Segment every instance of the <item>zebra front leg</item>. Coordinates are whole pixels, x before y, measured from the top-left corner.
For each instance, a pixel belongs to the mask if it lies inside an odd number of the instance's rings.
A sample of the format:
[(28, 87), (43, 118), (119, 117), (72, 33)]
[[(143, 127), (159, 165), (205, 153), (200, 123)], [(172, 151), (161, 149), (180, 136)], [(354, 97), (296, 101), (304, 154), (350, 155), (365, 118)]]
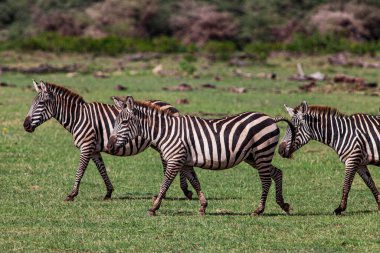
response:
[(358, 169), (358, 173), (361, 177), (369, 189), (370, 189), (374, 196), (378, 206), (378, 211), (380, 214), (380, 195), (378, 190), (366, 165)]
[(76, 196), (78, 195), (80, 183), (86, 169), (88, 165), (90, 158), (92, 154), (92, 149), (81, 148), (80, 161), (79, 165), (77, 169), (75, 182), (72, 190), (70, 194), (66, 197), (65, 201), (73, 201)]
[(114, 190), (113, 186), (108, 176), (105, 165), (103, 161), (102, 157), (100, 153), (95, 153), (92, 158), (100, 174), (101, 175), (106, 186), (107, 192), (104, 198), (104, 200), (106, 200), (110, 199)]
[(275, 182), (276, 194), (276, 203), (288, 214), (290, 214), (292, 209), (290, 205), (289, 204), (284, 202), (283, 194), (282, 189), (282, 174), (283, 174), (281, 170), (273, 166), (272, 165), (271, 177), (274, 181)]
[(199, 214), (201, 215), (205, 215), (206, 208), (208, 204), (206, 199), (202, 191), (201, 190), (201, 186), (193, 167), (185, 167), (181, 169), (181, 172), (183, 172), (189, 180), (195, 190), (196, 190), (199, 200), (201, 206), (199, 210)]
[(174, 179), (178, 172), (179, 171), (178, 166), (171, 166), (170, 162), (169, 164), (168, 162), (167, 167), (164, 175), (164, 179), (161, 185), (159, 194), (153, 204), (152, 209), (151, 207), (148, 211), (148, 215), (151, 216), (155, 215), (156, 209), (157, 211), (160, 207), (162, 200)]
[[(192, 200), (192, 195), (193, 195), (192, 191), (188, 190), (188, 186), (186, 178), (185, 174), (184, 176), (181, 170), (180, 172), (180, 187), (182, 190), (187, 199)], [(160, 152), (160, 156), (163, 167), (163, 174), (165, 175), (167, 164), (167, 163), (163, 158), (161, 153)], [(155, 195), (153, 198), (153, 202), (157, 199), (158, 195)], [(167, 196), (163, 196), (164, 199)]]
[(334, 212), (336, 215), (340, 215), (342, 212), (346, 210), (348, 197), (349, 192), (351, 188), (354, 177), (356, 173), (356, 169), (352, 167), (346, 167), (345, 172), (345, 177), (343, 187), (343, 192), (341, 202), (338, 208), (335, 209)]

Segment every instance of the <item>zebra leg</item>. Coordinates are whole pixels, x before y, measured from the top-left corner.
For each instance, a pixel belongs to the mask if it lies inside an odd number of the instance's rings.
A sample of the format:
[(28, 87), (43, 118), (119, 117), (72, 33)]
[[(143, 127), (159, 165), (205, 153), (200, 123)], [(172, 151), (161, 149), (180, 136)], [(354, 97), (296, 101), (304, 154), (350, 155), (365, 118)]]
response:
[(270, 187), (272, 182), (271, 177), (271, 173), (272, 166), (269, 162), (269, 165), (268, 162), (262, 163), (257, 164), (254, 159), (254, 155), (252, 154), (251, 153), (245, 161), (246, 162), (253, 167), (258, 169), (259, 176), (261, 181), (262, 189), (262, 193), (260, 202), (258, 208), (254, 211), (253, 211), (251, 215), (254, 216), (260, 215), (264, 212), (265, 208), (266, 201), (269, 190)]
[(80, 183), (86, 169), (88, 165), (90, 159), (92, 155), (92, 149), (81, 148), (80, 161), (79, 165), (77, 169), (75, 182), (72, 190), (70, 194), (66, 197), (65, 201), (73, 201), (76, 196), (78, 195)]
[(361, 177), (367, 186), (371, 191), (373, 194), (378, 205), (378, 211), (380, 214), (380, 194), (377, 188), (367, 167), (368, 166), (363, 166), (358, 169), (358, 173)]
[[(184, 173), (181, 171), (180, 172), (180, 186), (183, 192), (187, 199), (192, 200), (192, 195), (193, 195), (192, 191), (188, 190), (188, 186), (186, 178), (186, 176), (182, 174)], [(161, 152), (160, 154), (161, 160), (163, 167), (163, 171), (164, 175), (165, 175), (167, 164), (165, 160), (163, 158)], [(156, 195), (153, 197), (153, 201), (155, 201), (157, 199), (158, 195)], [(167, 196), (163, 196), (164, 199)]]
[(192, 191), (188, 190), (188, 186), (187, 181), (188, 179), (191, 183), (190, 178), (189, 178), (185, 175), (184, 174), (182, 170), (179, 172), (180, 176), (180, 186), (183, 192), (187, 199), (192, 200), (192, 195), (193, 195)]
[(159, 194), (158, 194), (157, 198), (154, 202), (152, 207), (148, 211), (148, 215), (151, 216), (155, 215), (156, 209), (157, 211), (160, 207), (162, 200), (174, 179), (180, 169), (177, 169), (183, 167), (181, 166), (176, 165), (169, 163), (168, 162), (167, 167), (164, 175), (164, 179), (161, 185)]
[(201, 190), (201, 186), (193, 167), (189, 167), (185, 166), (187, 167), (182, 168), (181, 172), (186, 176), (195, 190), (196, 190), (199, 200), (201, 206), (199, 210), (199, 214), (201, 215), (205, 215), (206, 208), (208, 204), (206, 199), (202, 191)]
[(356, 173), (356, 169), (352, 167), (346, 167), (345, 172), (345, 176), (343, 188), (343, 192), (341, 202), (338, 208), (336, 208), (334, 212), (335, 212), (336, 215), (340, 215), (342, 212), (346, 210), (347, 204), (348, 195), (351, 188), (354, 177)]
[(283, 194), (282, 189), (282, 171), (274, 166), (272, 166), (271, 177), (274, 180), (276, 189), (276, 203), (289, 215), (292, 209), (291, 206), (287, 203), (284, 202)]
[(261, 181), (262, 187), (262, 193), (259, 205), (257, 209), (250, 215), (255, 216), (262, 214), (264, 212), (266, 203), (267, 196), (271, 185), (271, 178), (268, 172), (269, 171), (261, 172), (259, 169), (259, 176)]
[(104, 200), (110, 199), (113, 191), (114, 189), (112, 184), (108, 176), (105, 165), (103, 161), (102, 157), (100, 153), (95, 153), (92, 158), (99, 172), (102, 177), (107, 189), (107, 193), (104, 198)]

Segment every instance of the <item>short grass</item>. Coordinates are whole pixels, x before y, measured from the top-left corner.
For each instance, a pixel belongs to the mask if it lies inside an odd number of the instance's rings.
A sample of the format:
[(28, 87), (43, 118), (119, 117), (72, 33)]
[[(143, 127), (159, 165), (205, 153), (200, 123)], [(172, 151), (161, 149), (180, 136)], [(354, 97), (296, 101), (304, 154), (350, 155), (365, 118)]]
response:
[[(292, 216), (286, 216), (276, 204), (272, 187), (265, 212), (261, 217), (251, 217), (250, 212), (255, 209), (259, 201), (261, 189), (257, 171), (243, 163), (233, 169), (218, 172), (196, 169), (209, 204), (205, 218), (198, 216), (198, 200), (184, 201), (177, 179), (170, 189), (156, 217), (147, 217), (146, 212), (151, 205), (151, 197), (158, 192), (163, 175), (158, 154), (151, 149), (137, 156), (123, 158), (107, 155), (103, 156), (115, 189), (112, 201), (101, 201), (106, 189), (94, 165), (90, 164), (82, 181), (79, 195), (74, 202), (63, 202), (64, 198), (71, 190), (80, 153), (74, 146), (71, 135), (53, 120), (42, 125), (32, 134), (25, 133), (22, 124), (35, 93), (30, 87), (32, 79), (40, 79), (64, 85), (77, 91), (88, 101), (111, 103), (110, 95), (133, 95), (136, 99), (153, 98), (165, 100), (175, 105), (183, 113), (209, 112), (214, 113), (236, 113), (244, 111), (259, 111), (275, 116), (280, 115), (287, 116), (283, 107), (284, 103), (294, 106), (305, 100), (310, 103), (334, 106), (346, 113), (362, 112), (379, 113), (379, 97), (367, 96), (366, 92), (352, 93), (343, 90), (330, 93), (301, 93), (296, 90), (299, 83), (288, 81), (287, 77), (295, 72), (295, 62), (302, 61), (307, 72), (322, 71), (330, 75), (341, 73), (366, 77), (371, 81), (380, 82), (379, 70), (333, 68), (325, 64), (326, 57), (287, 58), (279, 57), (269, 60), (267, 65), (246, 67), (241, 70), (248, 72), (275, 72), (279, 76), (276, 81), (235, 77), (232, 68), (224, 63), (213, 64), (203, 61), (198, 63), (199, 79), (182, 76), (159, 77), (152, 74), (151, 69), (158, 61), (143, 63), (130, 63), (125, 70), (112, 73), (108, 79), (96, 79), (90, 74), (80, 74), (71, 78), (64, 74), (30, 75), (7, 73), (0, 75), (0, 81), (16, 84), (16, 87), (0, 87), (0, 214), (0, 251), (70, 252), (75, 251), (174, 252), (285, 252), (380, 252), (380, 219), (373, 196), (358, 176), (355, 180), (349, 199), (348, 209), (345, 215), (338, 217), (332, 214), (339, 203), (344, 173), (344, 168), (333, 151), (318, 143), (310, 143), (297, 153), (292, 160), (283, 159), (276, 155), (273, 163), (284, 171), (284, 196), (294, 209)], [(85, 62), (95, 70), (117, 63), (117, 59), (101, 58), (92, 59), (83, 56), (19, 55), (11, 52), (1, 56), (2, 64), (23, 65), (34, 65), (39, 62), (48, 62), (56, 65), (75, 62)], [(215, 90), (196, 89), (190, 92), (167, 92), (162, 90), (162, 86), (175, 85), (184, 82), (196, 86), (205, 83), (215, 84), (219, 87), (237, 86), (250, 88), (246, 94), (234, 94), (221, 89)], [(162, 59), (165, 68), (177, 69), (175, 56)], [(371, 172), (376, 182), (380, 185), (380, 169), (371, 167)], [(116, 91), (112, 88), (119, 83), (129, 87), (126, 92)], [(176, 105), (177, 98), (186, 98), (191, 102), (187, 105)], [(214, 75), (220, 76), (221, 81), (214, 81)], [(281, 123), (282, 134), (287, 125)], [(138, 70), (132, 76), (130, 70)]]

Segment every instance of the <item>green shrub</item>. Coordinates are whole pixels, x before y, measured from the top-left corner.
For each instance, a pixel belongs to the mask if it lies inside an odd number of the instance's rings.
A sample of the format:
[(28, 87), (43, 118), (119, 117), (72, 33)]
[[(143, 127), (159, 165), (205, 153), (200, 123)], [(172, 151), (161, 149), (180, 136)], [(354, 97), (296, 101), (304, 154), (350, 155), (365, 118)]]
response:
[(229, 41), (208, 41), (203, 47), (203, 51), (208, 54), (209, 54), (217, 59), (222, 60), (227, 60), (231, 55), (233, 53), (236, 51), (236, 46), (233, 42)]
[(284, 49), (288, 51), (303, 53), (317, 53), (321, 54), (343, 52), (350, 52), (356, 54), (374, 54), (380, 50), (380, 41), (366, 41), (360, 42), (351, 40), (333, 35), (325, 35), (315, 34), (311, 36), (299, 35), (295, 36), (293, 40), (289, 44), (284, 45)]
[(275, 51), (279, 51), (282, 50), (282, 44), (272, 43), (256, 42), (258, 43), (251, 43), (245, 46), (243, 50), (247, 53), (252, 54), (256, 56), (258, 61), (265, 61), (271, 52)]
[[(109, 36), (101, 39), (97, 39), (85, 37), (63, 36), (56, 33), (43, 33), (34, 37), (10, 41), (1, 42), (0, 50), (10, 49), (33, 50), (39, 50), (59, 53), (64, 52), (90, 53), (98, 55), (116, 55), (124, 53), (149, 52), (174, 53), (179, 53), (188, 52), (185, 57), (193, 57), (192, 54), (200, 50), (215, 59), (220, 60), (227, 60), (237, 49), (235, 43), (228, 41), (209, 41), (200, 49), (193, 45), (184, 46), (177, 39), (165, 36), (157, 37), (152, 40), (139, 38), (125, 38), (113, 36)], [(380, 49), (380, 41), (371, 41), (359, 42), (332, 35), (323, 35), (315, 34), (311, 36), (298, 35), (290, 42), (286, 44), (259, 42), (247, 44), (243, 48), (244, 52), (256, 55), (258, 60), (265, 61), (271, 52), (284, 50), (297, 53), (316, 54), (336, 53), (345, 51), (357, 54), (368, 54), (375, 55)], [(193, 61), (190, 59), (185, 59), (187, 63), (183, 63), (184, 66)]]
[(183, 45), (176, 39), (172, 37), (162, 36), (155, 38), (153, 40), (154, 51), (156, 52), (167, 53), (182, 52), (186, 50), (185, 49)]

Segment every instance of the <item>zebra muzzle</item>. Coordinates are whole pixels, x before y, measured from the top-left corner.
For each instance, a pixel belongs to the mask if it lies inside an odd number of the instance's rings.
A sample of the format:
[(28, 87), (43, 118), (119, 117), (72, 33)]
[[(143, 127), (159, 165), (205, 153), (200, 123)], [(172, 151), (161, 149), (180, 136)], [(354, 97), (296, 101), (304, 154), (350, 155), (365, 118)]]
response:
[(116, 137), (112, 135), (109, 140), (107, 144), (107, 150), (112, 154), (116, 153), (117, 152), (116, 147), (116, 143), (117, 139)]
[(280, 156), (284, 157), (285, 158), (290, 158), (290, 153), (288, 149), (287, 151), (287, 143), (285, 142), (281, 142), (279, 146), (278, 153), (279, 151)]
[(34, 127), (33, 129), (31, 122), (32, 124), (32, 120), (30, 116), (27, 116), (24, 121), (23, 126), (25, 130), (25, 131), (30, 132), (30, 133), (34, 131)]

